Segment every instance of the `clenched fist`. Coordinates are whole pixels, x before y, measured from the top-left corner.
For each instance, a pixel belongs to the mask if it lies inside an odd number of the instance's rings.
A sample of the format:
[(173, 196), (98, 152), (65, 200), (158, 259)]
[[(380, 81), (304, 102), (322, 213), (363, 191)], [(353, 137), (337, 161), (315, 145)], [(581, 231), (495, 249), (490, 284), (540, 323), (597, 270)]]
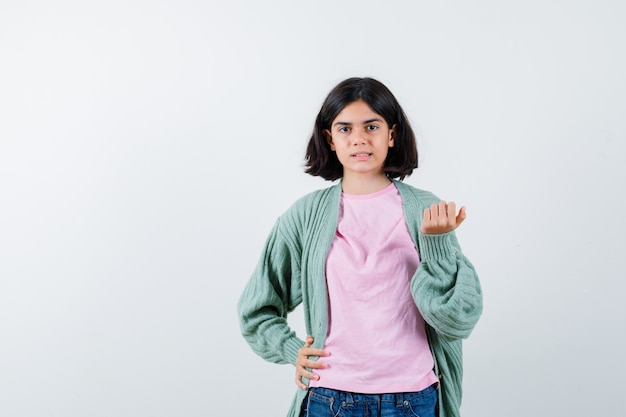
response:
[(456, 213), (456, 206), (454, 202), (447, 203), (443, 200), (436, 204), (432, 204), (430, 208), (425, 208), (421, 228), (421, 232), (424, 234), (443, 234), (454, 230), (466, 219), (466, 213), (464, 205), (460, 208), (458, 215)]

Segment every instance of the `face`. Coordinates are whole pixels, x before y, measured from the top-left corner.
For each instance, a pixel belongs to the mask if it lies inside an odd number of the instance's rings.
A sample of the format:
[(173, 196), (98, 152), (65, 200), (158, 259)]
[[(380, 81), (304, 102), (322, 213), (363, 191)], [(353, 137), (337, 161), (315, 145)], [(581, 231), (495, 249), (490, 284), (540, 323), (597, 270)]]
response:
[(389, 148), (394, 146), (396, 131), (395, 124), (391, 129), (382, 116), (376, 113), (363, 101), (359, 100), (348, 104), (336, 117), (332, 122), (330, 130), (325, 130), (325, 134), (332, 151), (336, 152), (338, 158), (343, 167), (344, 178), (354, 175), (384, 175), (384, 164)]

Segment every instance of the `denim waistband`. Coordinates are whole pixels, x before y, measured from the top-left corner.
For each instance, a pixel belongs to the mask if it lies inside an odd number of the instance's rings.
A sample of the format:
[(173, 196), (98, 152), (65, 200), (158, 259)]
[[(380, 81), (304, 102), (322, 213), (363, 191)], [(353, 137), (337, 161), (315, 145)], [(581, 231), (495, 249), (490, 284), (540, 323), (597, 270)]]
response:
[(425, 389), (417, 392), (394, 393), (372, 394), (355, 393), (320, 387), (313, 387), (309, 389), (311, 394), (334, 398), (347, 404), (351, 404), (357, 402), (392, 402), (399, 405), (405, 401), (410, 401), (416, 398), (431, 394), (435, 390), (437, 385), (433, 384)]

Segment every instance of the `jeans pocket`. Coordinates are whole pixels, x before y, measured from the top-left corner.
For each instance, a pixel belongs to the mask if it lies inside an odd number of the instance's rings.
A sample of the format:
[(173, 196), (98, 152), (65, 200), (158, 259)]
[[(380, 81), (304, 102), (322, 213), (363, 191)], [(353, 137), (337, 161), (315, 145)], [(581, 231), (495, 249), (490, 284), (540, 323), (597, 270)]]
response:
[(406, 416), (411, 417), (435, 417), (436, 413), (437, 397), (438, 397), (437, 390), (432, 387), (426, 389), (430, 391), (424, 395), (414, 396), (405, 399), (403, 404)]
[(307, 408), (306, 417), (341, 417), (343, 414), (343, 409), (342, 402), (337, 398), (330, 396), (328, 396), (314, 392), (309, 392), (307, 404)]

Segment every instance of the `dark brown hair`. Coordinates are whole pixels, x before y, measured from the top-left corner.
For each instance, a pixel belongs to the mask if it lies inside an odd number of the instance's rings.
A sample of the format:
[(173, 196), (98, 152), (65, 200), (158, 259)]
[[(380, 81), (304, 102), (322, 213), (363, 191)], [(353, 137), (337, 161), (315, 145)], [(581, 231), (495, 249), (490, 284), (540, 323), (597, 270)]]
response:
[(341, 111), (350, 103), (361, 100), (368, 104), (374, 112), (382, 116), (390, 128), (396, 125), (396, 136), (394, 142), (394, 147), (390, 148), (384, 164), (384, 170), (389, 178), (398, 178), (402, 180), (413, 172), (418, 165), (418, 156), (415, 135), (403, 110), (389, 89), (383, 83), (371, 78), (349, 78), (338, 84), (327, 96), (316, 119), (312, 135), (308, 143), (305, 157), (306, 163), (306, 173), (332, 181), (343, 177), (343, 167), (337, 158), (336, 153), (331, 150), (324, 132), (325, 128), (330, 130), (332, 122)]

